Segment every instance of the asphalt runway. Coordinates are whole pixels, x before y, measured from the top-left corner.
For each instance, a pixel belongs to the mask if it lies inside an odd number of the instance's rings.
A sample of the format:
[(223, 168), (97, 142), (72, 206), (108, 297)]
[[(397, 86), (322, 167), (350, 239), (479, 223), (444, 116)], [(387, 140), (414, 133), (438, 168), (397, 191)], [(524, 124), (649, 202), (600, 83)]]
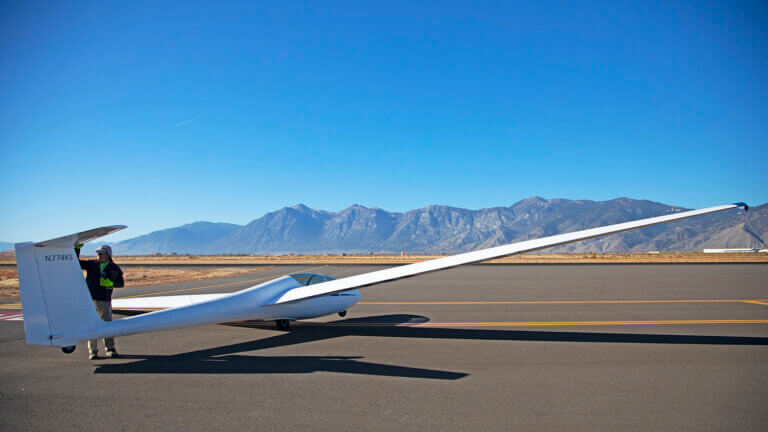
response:
[[(344, 319), (334, 316), (297, 323), (290, 332), (277, 331), (270, 323), (240, 323), (204, 326), (118, 338), (117, 346), (124, 358), (89, 361), (84, 343), (70, 356), (54, 348), (25, 345), (21, 321), (0, 321), (0, 430), (335, 430), (423, 430), (513, 430), (764, 431), (768, 422), (768, 265), (762, 264), (647, 265), (471, 265), (362, 289), (363, 299)], [(279, 266), (267, 271), (216, 280), (120, 290), (117, 296), (192, 294), (235, 291), (286, 273), (310, 270), (342, 277), (384, 268), (380, 266)], [(0, 306), (13, 315), (13, 303)]]

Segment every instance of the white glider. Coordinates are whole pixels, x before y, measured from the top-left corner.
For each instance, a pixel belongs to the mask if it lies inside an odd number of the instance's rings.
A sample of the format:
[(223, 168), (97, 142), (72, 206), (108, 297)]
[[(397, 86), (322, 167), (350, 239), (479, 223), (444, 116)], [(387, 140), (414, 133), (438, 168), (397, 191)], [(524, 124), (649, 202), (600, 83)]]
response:
[(65, 353), (73, 352), (77, 343), (86, 340), (156, 331), (203, 324), (250, 320), (276, 321), (279, 328), (287, 329), (290, 321), (338, 313), (342, 315), (362, 297), (356, 289), (380, 283), (500, 257), (532, 251), (601, 236), (740, 207), (749, 208), (744, 202), (688, 211), (531, 240), (460, 254), (339, 279), (324, 275), (308, 273), (285, 276), (230, 294), (211, 294), (114, 300), (113, 305), (116, 309), (123, 307), (153, 309), (165, 309), (105, 323), (97, 314), (92, 302), (73, 248), (76, 244), (92, 240), (124, 228), (126, 226), (108, 226), (37, 243), (29, 242), (15, 244), (26, 339), (26, 343), (61, 347)]

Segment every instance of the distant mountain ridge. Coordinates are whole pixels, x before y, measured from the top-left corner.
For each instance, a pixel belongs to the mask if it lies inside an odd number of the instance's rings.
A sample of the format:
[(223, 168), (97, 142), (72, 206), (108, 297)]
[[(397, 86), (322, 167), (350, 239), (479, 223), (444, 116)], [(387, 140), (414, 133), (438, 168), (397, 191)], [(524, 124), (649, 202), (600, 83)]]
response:
[[(143, 255), (153, 253), (180, 253), (199, 254), (205, 247), (243, 227), (239, 225), (226, 223), (216, 223), (199, 221), (178, 227), (161, 230), (115, 243), (108, 243), (113, 249), (113, 253), (123, 255)], [(92, 254), (97, 247), (105, 242), (99, 242), (91, 244), (86, 244), (82, 253)]]
[[(687, 209), (649, 201), (620, 198), (604, 201), (555, 199), (532, 197), (509, 206), (473, 210), (437, 205), (433, 205), (400, 213), (354, 205), (338, 212), (311, 209), (301, 204), (271, 212), (245, 225), (199, 222), (155, 232), (131, 239), (111, 244), (116, 254), (133, 255), (154, 253), (225, 254), (250, 254), (386, 253), (455, 253), (512, 243), (518, 241), (683, 211)], [(746, 211), (732, 210), (548, 249), (542, 253), (566, 252), (577, 253), (591, 251), (604, 253), (662, 251), (695, 251), (711, 247), (765, 247), (768, 242), (768, 203)]]

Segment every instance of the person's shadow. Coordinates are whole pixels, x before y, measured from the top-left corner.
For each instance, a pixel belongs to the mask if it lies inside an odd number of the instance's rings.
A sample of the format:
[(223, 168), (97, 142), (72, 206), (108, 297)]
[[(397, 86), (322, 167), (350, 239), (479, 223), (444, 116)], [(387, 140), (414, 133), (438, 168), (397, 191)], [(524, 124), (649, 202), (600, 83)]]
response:
[[(454, 380), (465, 377), (467, 373), (381, 364), (362, 361), (360, 356), (263, 356), (245, 355), (241, 353), (349, 336), (388, 337), (423, 339), (454, 339), (600, 343), (683, 344), (706, 345), (768, 345), (768, 337), (754, 337), (613, 333), (531, 331), (413, 327), (406, 324), (428, 322), (427, 317), (399, 314), (349, 319), (323, 324), (308, 323), (296, 326), (295, 330), (262, 339), (174, 355), (160, 356), (127, 355), (122, 358), (138, 360), (133, 362), (97, 365), (95, 373), (140, 373), (219, 374), (311, 373), (319, 371), (414, 378)], [(256, 322), (243, 322), (226, 324), (243, 327), (272, 328), (272, 323)]]

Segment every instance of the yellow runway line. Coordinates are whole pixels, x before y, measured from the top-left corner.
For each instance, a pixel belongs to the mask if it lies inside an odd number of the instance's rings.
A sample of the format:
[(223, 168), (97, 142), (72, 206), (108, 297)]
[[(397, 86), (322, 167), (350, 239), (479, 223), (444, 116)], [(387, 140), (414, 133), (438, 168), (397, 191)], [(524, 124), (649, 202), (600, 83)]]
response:
[(747, 300), (725, 299), (699, 299), (691, 299), (687, 300), (605, 300), (583, 301), (430, 301), (417, 301), (411, 302), (407, 301), (401, 302), (359, 302), (358, 305), (500, 305), (505, 304), (509, 305), (518, 304), (632, 304), (655, 303), (737, 303), (744, 302), (768, 305), (768, 301), (764, 300)]
[[(768, 324), (768, 320), (656, 320), (654, 321), (567, 321), (545, 322), (459, 322), (393, 323), (353, 323), (335, 322), (327, 323), (305, 322), (295, 322), (295, 326), (324, 327), (439, 327), (444, 328), (467, 327), (524, 327), (547, 326), (601, 326), (624, 325), (686, 325), (709, 324)], [(273, 322), (236, 322), (226, 324), (235, 324), (253, 327), (274, 327)]]
[(598, 326), (621, 325), (679, 325), (684, 324), (688, 325), (693, 324), (768, 324), (768, 320), (661, 320), (659, 321), (575, 321), (553, 322), (487, 322), (465, 323), (426, 323), (410, 324), (410, 326), (417, 327), (506, 327), (529, 326)]
[(768, 306), (768, 300), (746, 300), (742, 302), (748, 303), (761, 305), (766, 306)]

